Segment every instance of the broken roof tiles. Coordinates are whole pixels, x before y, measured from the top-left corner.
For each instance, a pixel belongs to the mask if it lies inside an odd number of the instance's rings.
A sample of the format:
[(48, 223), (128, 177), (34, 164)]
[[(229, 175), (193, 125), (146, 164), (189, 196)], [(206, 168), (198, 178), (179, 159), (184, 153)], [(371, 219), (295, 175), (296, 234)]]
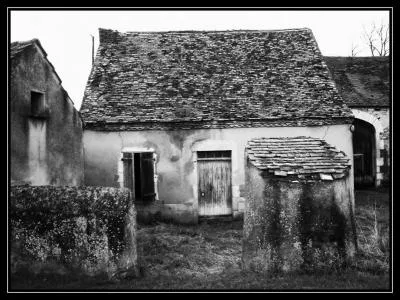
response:
[(132, 32), (122, 33), (110, 30), (100, 29), (100, 43), (94, 64), (86, 86), (81, 112), (87, 128), (102, 130), (121, 130), (214, 128), (239, 127), (292, 126), (305, 126), (350, 123), (353, 116), (350, 110), (343, 102), (337, 90), (311, 31), (306, 29), (267, 31), (232, 31)]
[(348, 175), (351, 164), (349, 159), (345, 154), (334, 147), (328, 144), (324, 140), (310, 137), (280, 137), (276, 138), (258, 138), (250, 140), (246, 146), (246, 150), (249, 161), (256, 167), (273, 175), (281, 177), (296, 177), (296, 179), (311, 179), (332, 180), (342, 178)]

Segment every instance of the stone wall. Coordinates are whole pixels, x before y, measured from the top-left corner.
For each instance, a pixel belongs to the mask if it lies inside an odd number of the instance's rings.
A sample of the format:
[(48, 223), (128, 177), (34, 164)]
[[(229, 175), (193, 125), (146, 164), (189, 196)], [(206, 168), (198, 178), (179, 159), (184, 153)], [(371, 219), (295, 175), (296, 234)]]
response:
[(330, 267), (348, 260), (355, 254), (357, 244), (355, 232), (353, 190), (348, 178), (334, 181), (320, 181), (308, 182), (290, 181), (276, 178), (266, 174), (249, 164), (246, 171), (247, 198), (244, 219), (244, 227), (242, 260), (244, 268), (270, 272), (277, 271), (290, 271), (306, 267), (312, 267), (319, 264), (325, 264)]
[(27, 270), (37, 273), (45, 269), (50, 265), (56, 265), (55, 272), (59, 273), (72, 272), (80, 272), (87, 275), (106, 274), (110, 277), (138, 276), (136, 236), (136, 210), (131, 200), (129, 191), (125, 189), (98, 187), (34, 186), (20, 185), (11, 187), (10, 193), (9, 220), (11, 252), (11, 273)]

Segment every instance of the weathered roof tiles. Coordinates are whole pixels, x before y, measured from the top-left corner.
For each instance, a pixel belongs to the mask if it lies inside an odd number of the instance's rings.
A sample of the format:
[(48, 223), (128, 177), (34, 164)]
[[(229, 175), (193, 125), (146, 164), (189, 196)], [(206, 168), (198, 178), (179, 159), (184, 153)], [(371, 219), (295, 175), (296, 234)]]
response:
[(301, 126), (351, 123), (352, 115), (350, 109), (345, 105), (337, 91), (311, 31), (307, 29), (272, 31), (250, 31), (133, 32), (121, 33), (116, 31), (100, 29), (100, 43), (93, 68), (86, 86), (81, 112), (87, 128), (102, 130), (128, 130), (186, 128), (206, 128), (280, 126)]
[(351, 107), (386, 107), (390, 106), (390, 62), (389, 57), (324, 57), (334, 79), (338, 90), (346, 104)]
[(266, 171), (272, 175), (287, 177), (295, 177), (301, 179), (328, 180), (332, 180), (345, 177), (348, 174), (351, 164), (345, 153), (326, 143), (324, 140), (310, 137), (280, 137), (278, 138), (257, 138), (249, 141), (246, 146), (246, 152), (251, 163), (258, 168)]

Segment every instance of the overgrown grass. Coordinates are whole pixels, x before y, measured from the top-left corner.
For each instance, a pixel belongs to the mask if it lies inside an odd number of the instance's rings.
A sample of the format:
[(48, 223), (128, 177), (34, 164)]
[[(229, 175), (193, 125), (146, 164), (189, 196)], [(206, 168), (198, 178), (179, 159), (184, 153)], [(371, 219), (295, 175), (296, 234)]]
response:
[(390, 265), (390, 253), (391, 249), (390, 244), (391, 239), (389, 230), (390, 226), (389, 221), (389, 196), (386, 190), (368, 190), (356, 191), (356, 227), (358, 235), (358, 245), (359, 249), (358, 258), (355, 262), (355, 267), (361, 271), (373, 274), (388, 274)]
[(25, 274), (17, 274), (13, 279), (13, 288), (46, 289), (69, 289), (144, 290), (255, 290), (305, 290), (312, 289), (333, 290), (337, 289), (368, 290), (381, 290), (389, 288), (389, 256), (390, 252), (389, 235), (389, 198), (386, 191), (356, 191), (356, 223), (358, 234), (359, 253), (352, 264), (344, 269), (329, 269), (315, 273), (296, 272), (287, 274), (278, 274), (264, 275), (253, 272), (245, 272), (241, 271), (242, 222), (206, 222), (196, 226), (187, 226), (161, 223), (139, 227), (138, 234), (139, 257), (142, 268), (142, 278), (112, 282), (104, 278), (66, 278), (62, 276), (48, 276), (30, 277)]

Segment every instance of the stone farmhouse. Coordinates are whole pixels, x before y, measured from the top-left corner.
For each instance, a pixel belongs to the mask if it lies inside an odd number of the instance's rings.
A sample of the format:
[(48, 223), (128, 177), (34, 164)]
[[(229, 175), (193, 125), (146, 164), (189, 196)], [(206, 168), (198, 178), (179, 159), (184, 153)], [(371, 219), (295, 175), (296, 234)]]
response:
[(351, 109), (355, 118), (354, 124), (355, 130), (353, 139), (354, 159), (355, 185), (360, 186), (373, 185), (377, 186), (390, 181), (390, 86), (390, 72), (389, 57), (325, 57), (326, 62), (336, 83), (338, 90), (344, 101)]
[[(128, 187), (135, 199), (139, 219), (158, 217), (194, 224), (201, 218), (217, 216), (238, 217), (244, 212), (246, 188), (245, 171), (248, 158), (245, 152), (246, 145), (251, 140), (262, 138), (291, 138), (318, 139), (344, 154), (348, 161), (347, 193), (349, 202), (354, 203), (353, 186), (353, 154), (352, 131), (353, 113), (343, 101), (311, 31), (307, 29), (264, 31), (208, 31), (154, 32), (119, 32), (100, 28), (100, 44), (87, 84), (80, 112), (84, 121), (83, 142), (85, 166), (85, 185)], [(287, 162), (274, 176), (289, 176), (285, 166), (298, 175), (313, 173), (318, 181), (333, 181), (336, 170), (329, 164), (310, 171), (301, 157), (291, 155), (298, 167), (293, 171)], [(320, 155), (317, 149), (311, 149), (305, 156)]]
[(10, 123), (9, 142), (11, 162), (10, 167), (10, 178), (12, 184), (28, 183), (32, 185), (83, 185), (82, 120), (72, 101), (62, 86), (61, 81), (53, 66), (47, 58), (47, 54), (37, 39), (23, 42), (13, 42), (10, 46), (10, 78), (9, 119)]

